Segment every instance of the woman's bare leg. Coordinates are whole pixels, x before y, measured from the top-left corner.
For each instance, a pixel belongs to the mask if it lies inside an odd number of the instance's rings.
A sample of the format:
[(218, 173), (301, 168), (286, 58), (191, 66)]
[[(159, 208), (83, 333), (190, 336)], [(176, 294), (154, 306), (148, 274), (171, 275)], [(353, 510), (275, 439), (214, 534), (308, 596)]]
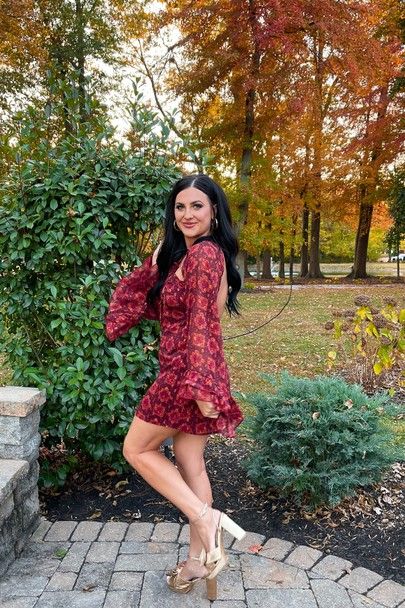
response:
[[(206, 471), (204, 457), (204, 452), (209, 435), (196, 435), (180, 432), (173, 437), (173, 446), (177, 468), (186, 483), (202, 502), (212, 505), (212, 494), (211, 485)], [(190, 533), (189, 556), (199, 556), (203, 547), (203, 544), (195, 524), (190, 523)], [(205, 574), (206, 569), (199, 564), (194, 560), (187, 560), (186, 565), (182, 571), (182, 578), (188, 579)]]
[[(182, 511), (190, 521), (197, 520), (204, 504), (186, 483), (177, 468), (158, 450), (161, 444), (167, 437), (175, 437), (179, 432), (177, 430), (148, 423), (135, 416), (124, 441), (123, 452), (125, 458), (150, 485)], [(216, 521), (212, 512), (196, 522), (196, 528), (205, 547), (206, 551), (211, 551), (215, 545), (215, 533), (219, 516), (217, 511)]]

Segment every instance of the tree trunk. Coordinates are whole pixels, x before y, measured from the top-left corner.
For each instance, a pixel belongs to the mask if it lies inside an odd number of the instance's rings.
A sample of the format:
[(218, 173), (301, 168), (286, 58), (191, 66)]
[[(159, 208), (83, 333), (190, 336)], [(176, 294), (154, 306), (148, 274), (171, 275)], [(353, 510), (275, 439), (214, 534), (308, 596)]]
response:
[(320, 268), (320, 233), (321, 217), (319, 205), (315, 210), (311, 211), (311, 234), (309, 255), (310, 259), (309, 267), (309, 271), (307, 275), (308, 278), (324, 278)]
[(309, 265), (309, 210), (305, 202), (302, 214), (302, 234), (301, 257), (301, 262), (300, 277), (305, 277), (308, 275)]
[(273, 279), (271, 268), (271, 254), (270, 250), (265, 250), (263, 253), (263, 257), (262, 278), (264, 279)]
[(285, 252), (284, 243), (283, 241), (279, 241), (279, 270), (278, 274), (279, 278), (285, 278)]
[(370, 230), (371, 226), (373, 210), (373, 205), (363, 199), (360, 205), (358, 229), (357, 229), (354, 261), (351, 273), (347, 276), (351, 278), (367, 278), (367, 273), (366, 269), (367, 261), (367, 254)]
[[(256, 90), (256, 84), (259, 73), (261, 54), (258, 41), (257, 30), (257, 25), (256, 0), (249, 0), (249, 14), (250, 32), (253, 42), (253, 47), (251, 59), (251, 80), (252, 84), (247, 91), (245, 99), (245, 120), (242, 144), (242, 150), (239, 174), (240, 187), (242, 196), (240, 204), (238, 206), (239, 218), (235, 226), (236, 235), (238, 239), (247, 219), (251, 172), (254, 129)], [(244, 277), (241, 271), (242, 285)], [(240, 263), (238, 268), (244, 268)]]
[(243, 259), (242, 263), (241, 268), (243, 268), (243, 272), (244, 278), (248, 278), (252, 276), (249, 271), (248, 266), (248, 256), (247, 252), (243, 251), (241, 254)]
[(306, 197), (308, 190), (308, 181), (310, 162), (310, 143), (309, 145), (310, 134), (309, 129), (306, 134), (304, 174), (304, 184), (299, 196), (303, 202), (302, 219), (301, 245), (300, 254), (300, 277), (306, 277), (308, 273), (309, 253), (308, 245), (309, 239), (309, 211)]
[[(363, 183), (360, 187), (360, 205), (358, 226), (356, 236), (355, 251), (353, 267), (348, 277), (354, 279), (367, 277), (367, 252), (373, 212), (373, 196), (377, 185), (378, 175), (378, 167), (373, 171), (374, 179), (368, 182), (367, 186)], [(380, 122), (385, 120), (390, 99), (388, 92), (388, 84), (380, 89), (379, 104), (376, 120), (374, 122), (373, 130), (377, 131), (376, 127)], [(378, 162), (382, 152), (382, 142), (377, 140), (372, 149), (370, 157), (365, 149), (363, 164), (367, 170), (366, 177)], [(367, 116), (365, 136), (369, 135), (370, 111)]]
[(256, 278), (259, 279), (261, 278), (261, 259), (260, 255), (257, 255), (256, 258)]
[(295, 243), (297, 227), (297, 214), (295, 211), (292, 218), (291, 239), (291, 243), (289, 261), (289, 275), (292, 281), (294, 265), (295, 249)]
[(311, 212), (311, 230), (309, 254), (309, 265), (308, 278), (323, 278), (320, 268), (320, 254), (319, 250), (320, 242), (321, 208), (322, 193), (323, 129), (324, 114), (323, 99), (324, 61), (323, 55), (324, 45), (324, 33), (318, 32), (316, 37), (314, 37), (314, 50), (313, 54), (315, 69), (314, 81), (315, 85), (313, 104), (314, 132), (312, 179), (312, 191), (314, 203)]

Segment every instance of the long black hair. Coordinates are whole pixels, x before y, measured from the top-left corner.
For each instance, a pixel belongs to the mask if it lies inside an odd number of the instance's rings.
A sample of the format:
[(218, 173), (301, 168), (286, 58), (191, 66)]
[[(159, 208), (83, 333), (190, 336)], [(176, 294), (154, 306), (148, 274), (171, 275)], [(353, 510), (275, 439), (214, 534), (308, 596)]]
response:
[(159, 295), (166, 280), (172, 265), (186, 254), (187, 249), (183, 233), (174, 229), (174, 223), (175, 217), (174, 208), (177, 195), (187, 188), (194, 187), (207, 195), (212, 205), (216, 205), (216, 218), (218, 223), (214, 222), (214, 228), (211, 235), (199, 238), (195, 242), (209, 239), (218, 244), (224, 253), (229, 289), (226, 304), (229, 314), (239, 314), (239, 303), (237, 299), (237, 295), (241, 287), (241, 278), (235, 266), (236, 257), (239, 249), (237, 240), (233, 229), (229, 205), (225, 194), (220, 186), (205, 174), (196, 174), (182, 177), (175, 183), (167, 201), (164, 228), (164, 238), (157, 259), (159, 277), (155, 286), (150, 289), (147, 296), (148, 302), (152, 303)]

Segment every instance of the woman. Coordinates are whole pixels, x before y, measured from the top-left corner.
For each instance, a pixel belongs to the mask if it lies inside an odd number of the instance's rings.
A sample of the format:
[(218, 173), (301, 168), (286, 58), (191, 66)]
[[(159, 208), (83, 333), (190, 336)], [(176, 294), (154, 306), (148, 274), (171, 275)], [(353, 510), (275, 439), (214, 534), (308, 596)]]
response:
[[(183, 177), (174, 186), (167, 202), (164, 239), (161, 244), (143, 264), (119, 282), (112, 296), (106, 320), (106, 332), (109, 340), (114, 340), (143, 318), (161, 320), (161, 337), (159, 355), (160, 371), (158, 377), (142, 398), (124, 442), (123, 452), (126, 459), (148, 483), (184, 513), (190, 521), (190, 541), (188, 558), (168, 574), (167, 581), (171, 590), (187, 593), (197, 581), (206, 580), (209, 599), (216, 599), (216, 576), (227, 563), (222, 540), (222, 532), (224, 528), (240, 540), (246, 533), (227, 516), (212, 507), (212, 493), (204, 462), (204, 451), (209, 434), (220, 433), (229, 437), (235, 437), (235, 429), (243, 419), (242, 413), (230, 393), (229, 378), (223, 353), (220, 316), (226, 306), (230, 314), (239, 312), (236, 297), (240, 287), (240, 278), (234, 264), (238, 247), (232, 229), (229, 207), (223, 190), (208, 176), (201, 174)], [(172, 437), (176, 466), (161, 453), (159, 445), (168, 437)]]

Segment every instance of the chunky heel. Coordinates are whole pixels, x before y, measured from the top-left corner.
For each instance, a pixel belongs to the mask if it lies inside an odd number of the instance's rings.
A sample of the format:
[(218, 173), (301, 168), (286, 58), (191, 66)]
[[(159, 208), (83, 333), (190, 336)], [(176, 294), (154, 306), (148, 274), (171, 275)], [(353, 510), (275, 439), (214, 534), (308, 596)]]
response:
[(246, 531), (244, 530), (235, 522), (228, 516), (222, 512), (220, 521), (220, 525), (238, 540), (242, 540), (246, 536)]
[[(207, 551), (205, 565), (208, 571), (207, 575), (205, 576), (207, 588), (208, 599), (215, 600), (217, 596), (217, 576), (222, 569), (228, 564), (228, 558), (225, 552), (223, 544), (223, 530), (227, 530), (232, 535), (240, 541), (247, 534), (244, 530), (223, 512), (219, 512), (219, 517), (215, 534), (215, 548), (208, 552)], [(190, 523), (195, 523), (200, 519), (206, 515), (209, 506), (205, 503), (199, 515)], [(213, 511), (211, 507), (211, 518)]]
[(212, 578), (207, 578), (206, 580), (207, 596), (208, 600), (216, 600), (217, 598), (217, 580), (216, 576)]

